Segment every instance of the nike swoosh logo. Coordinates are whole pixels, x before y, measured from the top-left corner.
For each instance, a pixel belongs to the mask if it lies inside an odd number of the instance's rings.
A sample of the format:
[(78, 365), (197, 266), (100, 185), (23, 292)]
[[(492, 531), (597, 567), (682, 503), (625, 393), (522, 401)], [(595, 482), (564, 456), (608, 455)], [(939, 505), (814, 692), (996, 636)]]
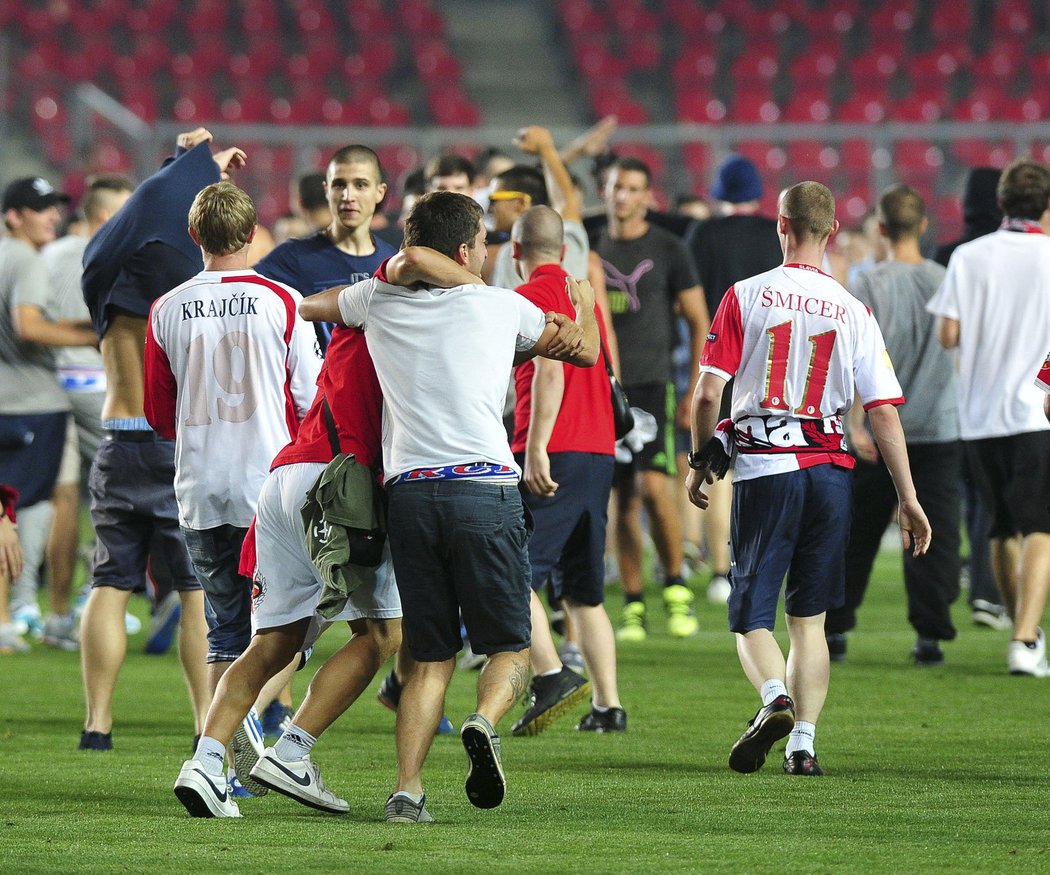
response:
[(227, 792), (225, 783), (221, 794), (209, 775), (200, 769), (194, 769), (194, 771), (201, 775), (207, 782), (212, 789), (219, 801), (225, 803), (227, 800)]
[(302, 787), (306, 787), (310, 786), (312, 782), (310, 776), (301, 777), (292, 771), (283, 766), (275, 757), (268, 757), (266, 761), (275, 766)]

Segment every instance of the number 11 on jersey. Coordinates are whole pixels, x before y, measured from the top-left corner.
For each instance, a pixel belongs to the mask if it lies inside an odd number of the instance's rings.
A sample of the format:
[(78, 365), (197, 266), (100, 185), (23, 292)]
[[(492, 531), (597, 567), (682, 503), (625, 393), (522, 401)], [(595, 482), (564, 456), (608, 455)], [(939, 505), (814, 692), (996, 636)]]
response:
[[(785, 396), (788, 368), (791, 352), (793, 322), (788, 321), (769, 328), (766, 332), (769, 336), (769, 349), (766, 372), (766, 393), (759, 406), (772, 410), (790, 410), (790, 405)], [(810, 352), (806, 382), (801, 403), (794, 410), (795, 415), (811, 418), (823, 418), (824, 414), (820, 410), (820, 404), (827, 382), (829, 366), (836, 339), (836, 330), (832, 330), (808, 337)]]

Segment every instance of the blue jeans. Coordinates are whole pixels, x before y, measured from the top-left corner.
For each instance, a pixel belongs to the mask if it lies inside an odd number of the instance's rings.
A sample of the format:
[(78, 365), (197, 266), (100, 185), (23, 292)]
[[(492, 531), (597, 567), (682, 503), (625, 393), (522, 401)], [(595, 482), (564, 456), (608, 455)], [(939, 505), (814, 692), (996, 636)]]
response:
[(208, 627), (208, 663), (235, 661), (244, 651), (251, 640), (251, 580), (238, 573), (241, 549), (247, 529), (228, 525), (223, 525), (205, 530), (182, 528), (194, 572), (206, 595), (205, 610)]

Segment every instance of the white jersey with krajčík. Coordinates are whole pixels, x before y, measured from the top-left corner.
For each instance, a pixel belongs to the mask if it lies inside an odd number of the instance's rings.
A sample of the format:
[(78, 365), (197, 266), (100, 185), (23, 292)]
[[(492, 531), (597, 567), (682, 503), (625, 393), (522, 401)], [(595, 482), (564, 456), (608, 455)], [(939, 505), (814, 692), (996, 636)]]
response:
[(737, 451), (733, 478), (743, 480), (828, 463), (853, 467), (845, 442), (842, 417), (853, 404), (855, 387), (866, 410), (879, 404), (902, 404), (904, 399), (877, 322), (869, 310), (826, 273), (811, 265), (789, 264), (739, 282), (728, 291), (718, 309), (702, 355), (700, 369), (733, 381), (732, 411)]
[(509, 290), (473, 284), (444, 289), (407, 290), (373, 278), (346, 288), (339, 294), (339, 306), (344, 323), (363, 326), (384, 397), (383, 432), (382, 438), (385, 475), (388, 481), (410, 472), (449, 466), (461, 467), (460, 479), (475, 479), (471, 472), (476, 462), (507, 469), (505, 474), (486, 478), (488, 482), (516, 483), (521, 474), (509, 447), (502, 415), (515, 352), (529, 350), (538, 342), (546, 326), (545, 314), (522, 296)]
[(1035, 233), (1002, 229), (959, 246), (951, 255), (943, 285), (926, 306), (930, 312), (959, 322), (959, 376), (958, 385), (961, 439), (976, 440), (1050, 429), (1043, 412), (1043, 398), (1031, 379), (1050, 346), (1050, 236), (1041, 232), (1038, 223), (1021, 223)]
[(298, 317), (299, 293), (284, 285), (261, 277), (253, 271), (205, 271), (158, 299), (152, 307), (148, 326), (146, 358), (146, 405), (148, 419), (161, 434), (175, 433), (176, 443), (175, 487), (181, 525), (202, 530), (224, 524), (246, 527), (251, 522), (260, 490), (274, 456), (297, 432), (298, 426), (314, 398), (321, 362), (312, 325)]

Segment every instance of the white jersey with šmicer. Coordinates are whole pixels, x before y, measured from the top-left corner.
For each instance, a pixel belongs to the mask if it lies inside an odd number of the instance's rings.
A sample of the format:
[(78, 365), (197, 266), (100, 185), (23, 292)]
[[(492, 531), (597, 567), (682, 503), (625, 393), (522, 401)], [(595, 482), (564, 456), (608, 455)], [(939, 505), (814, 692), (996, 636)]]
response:
[(407, 290), (373, 278), (346, 288), (339, 295), (339, 309), (345, 324), (363, 326), (384, 397), (383, 432), (382, 439), (385, 475), (388, 480), (414, 470), (481, 462), (506, 466), (514, 471), (505, 480), (514, 483), (521, 474), (509, 449), (502, 413), (515, 352), (529, 350), (537, 343), (545, 328), (545, 314), (516, 292), (477, 284), (444, 289)]
[(299, 292), (251, 272), (204, 271), (157, 300), (150, 311), (146, 354), (146, 402), (148, 418), (162, 434), (173, 430), (176, 438), (175, 488), (181, 525), (197, 530), (227, 524), (245, 527), (251, 523), (260, 489), (275, 455), (294, 436), (315, 395), (320, 363), (313, 326), (298, 317)]
[(733, 381), (732, 412), (737, 444), (734, 479), (743, 480), (829, 463), (852, 467), (853, 462), (846, 449), (841, 417), (853, 404), (855, 388), (866, 410), (879, 404), (901, 404), (904, 400), (877, 323), (870, 311), (827, 274), (810, 265), (788, 264), (734, 284), (717, 310), (701, 359), (700, 369)]
[(961, 437), (967, 441), (1050, 429), (1042, 409), (1043, 397), (1032, 379), (1050, 347), (1050, 237), (1042, 233), (1026, 233), (1003, 229), (960, 246), (952, 254), (942, 286), (926, 306), (931, 313), (959, 321), (959, 408)]

